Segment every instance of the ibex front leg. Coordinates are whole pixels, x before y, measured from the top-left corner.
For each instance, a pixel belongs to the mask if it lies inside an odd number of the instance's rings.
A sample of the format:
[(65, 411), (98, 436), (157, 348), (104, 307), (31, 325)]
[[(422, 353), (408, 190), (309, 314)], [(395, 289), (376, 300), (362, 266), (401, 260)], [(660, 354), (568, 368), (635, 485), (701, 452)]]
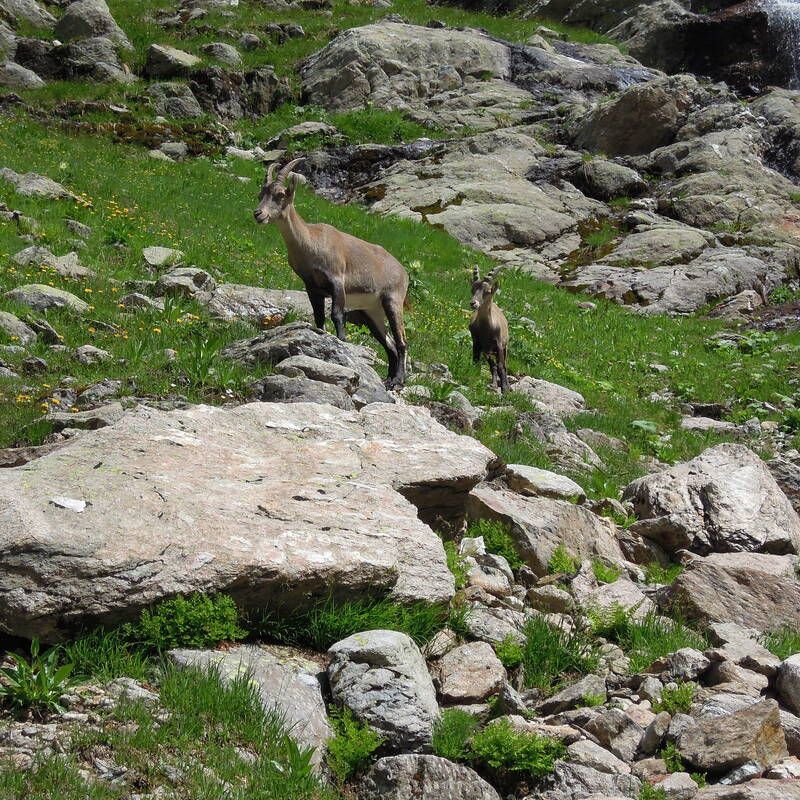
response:
[(345, 318), (345, 308), (346, 296), (344, 286), (340, 283), (334, 283), (332, 290), (331, 316), (335, 329), (337, 337), (342, 341), (346, 341)]

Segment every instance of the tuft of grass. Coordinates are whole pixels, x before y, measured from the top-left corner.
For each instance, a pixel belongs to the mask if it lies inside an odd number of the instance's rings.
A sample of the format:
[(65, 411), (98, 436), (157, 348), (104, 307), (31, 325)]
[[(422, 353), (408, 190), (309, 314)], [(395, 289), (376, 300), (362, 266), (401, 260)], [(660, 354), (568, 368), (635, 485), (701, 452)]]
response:
[(585, 707), (598, 707), (604, 705), (606, 701), (606, 697), (602, 694), (587, 694), (582, 697), (582, 702)]
[(644, 566), (645, 581), (649, 584), (659, 584), (668, 585), (674, 582), (684, 570), (681, 564), (671, 564), (664, 566), (657, 562), (651, 562)]
[(787, 625), (765, 632), (761, 638), (761, 642), (766, 649), (782, 660), (800, 652), (800, 631), (788, 625)]
[(214, 646), (224, 641), (235, 641), (245, 638), (247, 632), (240, 627), (238, 610), (232, 598), (224, 594), (210, 595), (196, 593), (186, 597), (180, 596), (161, 602), (152, 609), (144, 609), (141, 613), (139, 622), (131, 629), (131, 636), (141, 644), (160, 651), (181, 647), (202, 648)]
[(470, 739), (480, 726), (478, 720), (470, 713), (461, 709), (445, 709), (434, 726), (432, 744), (433, 750), (436, 755), (454, 761), (463, 761), (468, 760), (470, 753)]
[(498, 658), (506, 669), (514, 669), (522, 663), (524, 654), (523, 647), (513, 635), (509, 634), (503, 641), (494, 646), (495, 651)]
[(74, 664), (74, 676), (106, 682), (119, 677), (129, 677), (141, 681), (149, 678), (153, 668), (150, 657), (145, 648), (130, 641), (130, 627), (125, 626), (112, 630), (96, 629), (80, 636), (76, 639), (60, 646), (62, 662)]
[(680, 619), (671, 619), (651, 612), (638, 619), (634, 619), (635, 609), (628, 611), (617, 604), (608, 609), (590, 611), (591, 626), (595, 634), (618, 644), (626, 653), (630, 659), (632, 673), (641, 672), (656, 660), (682, 648), (691, 647), (702, 651), (708, 647), (708, 641), (702, 633), (690, 627)]
[(674, 716), (677, 712), (689, 714), (697, 686), (693, 683), (689, 682), (679, 682), (674, 689), (665, 687), (662, 691), (661, 698), (653, 703), (653, 712), (658, 713), (665, 711)]
[(470, 747), (472, 760), (502, 775), (518, 773), (539, 777), (551, 774), (556, 760), (563, 758), (566, 753), (566, 748), (561, 742), (541, 735), (515, 730), (508, 718), (501, 718), (487, 726), (473, 735)]
[(524, 640), (521, 646), (521, 660), (525, 685), (529, 688), (537, 688), (545, 694), (550, 694), (574, 677), (586, 674), (596, 669), (599, 658), (594, 642), (588, 632), (579, 628), (569, 631), (552, 625), (543, 618), (536, 616), (527, 622), (523, 631)]
[(646, 781), (643, 781), (638, 797), (638, 800), (667, 800), (667, 796), (665, 790), (660, 787), (656, 787)]
[(456, 591), (463, 588), (467, 585), (468, 570), (464, 558), (458, 551), (456, 544), (451, 541), (443, 542), (448, 568), (453, 575)]
[(327, 742), (328, 751), (327, 763), (340, 785), (369, 765), (372, 756), (382, 743), (383, 739), (368, 725), (356, 719), (350, 709), (346, 708), (331, 715), (330, 720), (335, 735)]
[(516, 547), (507, 527), (499, 522), (486, 519), (472, 521), (468, 527), (467, 536), (472, 537), (482, 536), (487, 552), (504, 557), (507, 561), (512, 570), (516, 570), (523, 566), (524, 562), (518, 553)]
[(253, 616), (248, 624), (256, 632), (265, 639), (279, 643), (296, 646), (308, 646), (319, 651), (325, 651), (334, 643), (355, 633), (368, 630), (385, 629), (403, 632), (410, 636), (418, 645), (423, 646), (438, 632), (447, 626), (464, 629), (464, 609), (452, 611), (448, 608), (420, 602), (402, 606), (388, 598), (338, 601), (332, 595), (323, 600), (304, 611), (290, 615), (274, 611), (264, 612), (258, 618)]
[(554, 550), (548, 562), (548, 574), (573, 574), (580, 568), (580, 561), (571, 555), (564, 545), (558, 545)]
[(622, 573), (622, 569), (619, 565), (609, 564), (598, 558), (592, 559), (592, 567), (593, 573), (598, 582), (604, 584), (614, 583), (619, 578)]
[(74, 668), (74, 664), (68, 663), (59, 665), (59, 648), (52, 648), (40, 655), (40, 641), (34, 638), (30, 647), (30, 660), (16, 653), (8, 652), (5, 656), (12, 661), (12, 666), (0, 669), (0, 700), (16, 711), (31, 710), (38, 713), (64, 711), (58, 699), (70, 685), (70, 676)]

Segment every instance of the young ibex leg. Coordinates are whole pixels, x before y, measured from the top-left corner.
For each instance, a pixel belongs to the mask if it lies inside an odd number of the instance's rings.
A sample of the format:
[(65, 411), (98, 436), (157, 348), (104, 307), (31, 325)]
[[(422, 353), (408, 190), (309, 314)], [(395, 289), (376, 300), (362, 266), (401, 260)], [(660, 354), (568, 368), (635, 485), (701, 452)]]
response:
[(325, 330), (325, 295), (307, 288), (307, 293), (312, 307), (315, 326), (320, 329)]
[(482, 353), (482, 349), (480, 341), (478, 337), (472, 332), (472, 340), (473, 344), (472, 351), (473, 364), (479, 364), (481, 357)]
[(490, 368), (491, 374), (491, 384), (493, 389), (496, 389), (498, 385), (498, 372), (497, 359), (495, 355), (491, 355), (487, 354), (487, 360)]
[(506, 364), (507, 353), (505, 349), (501, 349), (498, 354), (498, 369), (500, 381), (500, 388), (502, 394), (508, 391), (509, 387)]
[(344, 288), (342, 284), (334, 284), (332, 288), (331, 318), (333, 322), (337, 337), (342, 341), (346, 341), (345, 318), (345, 299), (346, 297)]
[(407, 351), (407, 343), (403, 315), (403, 299), (397, 301), (393, 298), (383, 298), (382, 303), (393, 337), (397, 355), (397, 360), (394, 371), (390, 370), (387, 387), (391, 388), (402, 387), (405, 382), (405, 367)]
[(374, 318), (367, 311), (348, 311), (346, 317), (347, 321), (357, 325), (365, 325), (370, 331), (373, 337), (379, 342), (386, 352), (388, 360), (389, 377), (395, 374), (397, 368), (398, 354), (394, 343), (387, 333), (385, 327), (385, 318), (379, 320)]

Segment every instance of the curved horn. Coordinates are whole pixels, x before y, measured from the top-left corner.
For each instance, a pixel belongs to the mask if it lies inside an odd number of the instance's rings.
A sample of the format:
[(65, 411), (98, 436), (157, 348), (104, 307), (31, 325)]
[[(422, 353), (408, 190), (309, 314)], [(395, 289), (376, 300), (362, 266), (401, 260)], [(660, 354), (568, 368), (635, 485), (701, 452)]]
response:
[(473, 277), (473, 281), (478, 281), (480, 278), (479, 268), (476, 264), (473, 268), (472, 273)]
[(300, 157), (292, 160), (281, 169), (276, 179), (279, 183), (283, 183), (288, 177), (291, 172), (296, 165), (304, 161), (305, 159), (304, 157)]
[(269, 164), (266, 177), (266, 183), (269, 184), (273, 182), (274, 173), (278, 165), (276, 161), (274, 161)]
[(501, 270), (500, 266), (494, 268), (485, 276), (484, 281), (490, 283), (496, 280), (498, 274)]

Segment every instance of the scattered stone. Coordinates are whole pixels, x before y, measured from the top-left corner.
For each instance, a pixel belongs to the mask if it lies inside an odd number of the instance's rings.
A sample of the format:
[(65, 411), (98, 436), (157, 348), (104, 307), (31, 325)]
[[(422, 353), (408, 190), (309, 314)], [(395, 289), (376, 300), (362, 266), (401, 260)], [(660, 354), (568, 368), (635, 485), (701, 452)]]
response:
[(80, 264), (77, 252), (70, 252), (63, 256), (58, 257), (45, 247), (37, 246), (31, 246), (20, 251), (13, 256), (13, 261), (20, 266), (34, 266), (45, 267), (59, 275), (77, 280), (81, 280), (91, 277), (94, 272)]
[(179, 49), (164, 45), (151, 44), (147, 52), (146, 61), (144, 68), (145, 75), (150, 78), (164, 78), (187, 77), (193, 69), (202, 63), (200, 58)]
[(243, 63), (241, 54), (232, 46), (228, 44), (220, 42), (213, 42), (202, 46), (202, 51), (212, 58), (229, 66), (236, 67), (240, 67)]
[(298, 403), (314, 403), (330, 405), (340, 409), (351, 410), (355, 407), (351, 396), (342, 387), (332, 384), (309, 379), (304, 376), (290, 377), (284, 374), (276, 374), (261, 378), (249, 384), (248, 391), (250, 399), (265, 402)]
[(30, 284), (21, 286), (7, 292), (3, 296), (8, 299), (26, 306), (38, 311), (45, 311), (51, 308), (67, 308), (77, 313), (83, 314), (90, 308), (88, 304), (68, 291), (42, 284)]
[(800, 654), (795, 654), (783, 661), (778, 671), (776, 687), (782, 701), (794, 712), (800, 714)]
[(75, 352), (76, 359), (81, 363), (87, 365), (95, 364), (107, 360), (111, 358), (111, 354), (106, 350), (87, 344), (77, 348)]
[(156, 114), (177, 119), (190, 119), (202, 116), (204, 112), (192, 91), (187, 85), (182, 83), (161, 82), (150, 84), (145, 93), (152, 98), (153, 108)]
[(537, 712), (544, 715), (555, 714), (574, 708), (585, 706), (587, 702), (586, 698), (594, 699), (601, 697), (605, 703), (606, 695), (606, 680), (598, 675), (589, 674), (543, 701), (537, 705)]
[(645, 732), (643, 728), (624, 712), (619, 709), (609, 709), (593, 719), (586, 726), (586, 730), (597, 738), (598, 742), (619, 758), (628, 763), (634, 760)]
[(535, 587), (528, 590), (527, 598), (533, 608), (546, 613), (568, 613), (572, 610), (573, 604), (573, 599), (569, 592), (552, 585), (543, 585), (545, 586)]
[(36, 341), (37, 336), (35, 331), (29, 326), (14, 315), (9, 312), (0, 310), (0, 328), (8, 337), (24, 346)]
[(646, 672), (658, 675), (663, 682), (677, 681), (681, 682), (696, 681), (711, 666), (711, 661), (702, 653), (692, 648), (682, 648), (673, 653), (656, 660), (647, 668)]
[(609, 774), (630, 774), (631, 768), (623, 761), (619, 759), (603, 747), (590, 740), (583, 739), (570, 745), (567, 749), (570, 760), (581, 765)]
[(498, 693), (506, 680), (505, 669), (490, 645), (484, 642), (471, 642), (452, 650), (439, 661), (436, 668), (439, 684), (439, 694), (445, 702), (453, 704), (465, 704), (482, 701)]
[(57, 411), (47, 414), (45, 418), (53, 427), (57, 433), (66, 429), (90, 430), (94, 431), (112, 425), (122, 418), (124, 412), (121, 403), (114, 402), (89, 410), (73, 413), (69, 413)]
[(153, 299), (139, 292), (133, 292), (123, 295), (120, 299), (120, 304), (125, 307), (125, 310), (134, 309), (152, 309), (163, 310), (164, 306), (164, 301), (160, 299)]
[(353, 635), (333, 645), (328, 651), (331, 658), (328, 673), (333, 700), (351, 709), (356, 717), (369, 725), (385, 738), (384, 748), (390, 751), (415, 752), (430, 746), (434, 723), (439, 714), (435, 691), (423, 657), (411, 638), (401, 632), (374, 630)]
[(559, 417), (568, 417), (585, 411), (586, 405), (585, 400), (580, 393), (547, 381), (526, 376), (512, 386), (512, 391), (520, 393), (531, 399), (545, 411), (552, 413)]
[(76, 39), (83, 39), (95, 37), (104, 37), (110, 40), (119, 47), (132, 50), (132, 45), (122, 29), (117, 24), (104, 0), (77, 0), (69, 5), (56, 24), (54, 31), (55, 37), (60, 40), (66, 42)]
[(565, 476), (545, 470), (525, 465), (509, 465), (506, 469), (506, 481), (511, 489), (524, 495), (537, 495), (582, 503), (586, 500), (586, 493), (576, 482)]
[(337, 386), (351, 396), (357, 391), (360, 380), (359, 375), (355, 370), (345, 366), (304, 355), (297, 355), (284, 359), (275, 366), (276, 373), (290, 377), (296, 377), (303, 376), (313, 381), (317, 381)]
[(17, 89), (21, 90), (34, 89), (44, 86), (45, 82), (33, 71), (13, 62), (0, 63), (0, 87), (10, 89)]
[(216, 288), (216, 282), (208, 272), (195, 267), (174, 267), (158, 278), (154, 287), (154, 292), (157, 296), (191, 298), (208, 298)]
[(60, 184), (44, 176), (34, 173), (19, 174), (8, 168), (1, 168), (0, 173), (0, 178), (13, 184), (17, 193), (29, 197), (40, 197), (48, 199), (65, 199), (76, 200), (76, 196), (66, 189)]
[(142, 255), (147, 265), (155, 268), (174, 267), (182, 264), (185, 257), (183, 252), (175, 249), (157, 246), (143, 248)]

